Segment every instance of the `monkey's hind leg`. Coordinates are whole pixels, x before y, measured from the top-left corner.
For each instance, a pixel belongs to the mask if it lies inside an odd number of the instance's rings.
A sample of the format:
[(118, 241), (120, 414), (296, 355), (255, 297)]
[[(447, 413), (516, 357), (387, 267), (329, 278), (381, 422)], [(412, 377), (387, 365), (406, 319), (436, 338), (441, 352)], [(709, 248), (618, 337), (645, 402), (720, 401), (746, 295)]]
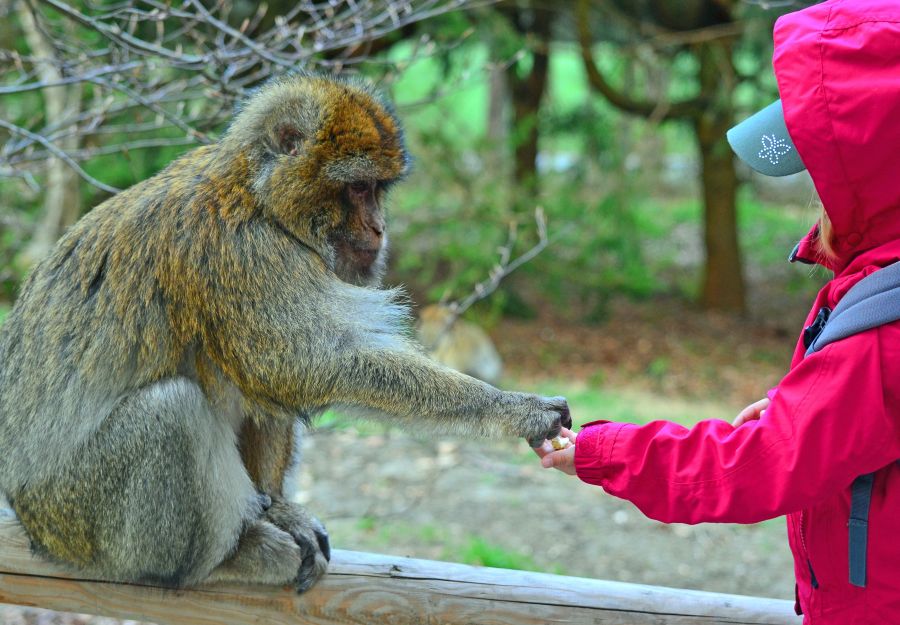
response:
[(240, 435), (240, 452), (245, 466), (258, 491), (264, 494), (269, 504), (264, 514), (264, 519), (289, 534), (300, 548), (305, 558), (296, 582), (298, 591), (302, 592), (309, 588), (325, 573), (330, 556), (329, 536), (321, 522), (299, 505), (287, 500), (284, 492), (286, 477), (294, 460), (295, 421), (261, 414), (259, 418), (248, 418), (244, 423)]
[(238, 539), (274, 535), (277, 540), (251, 540), (264, 555), (268, 566), (239, 568), (233, 579), (261, 583), (291, 583), (297, 577), (303, 556), (288, 534), (259, 519), (262, 513), (258, 495), (240, 459), (231, 425), (211, 410), (201, 390), (190, 380), (172, 377), (144, 388), (121, 400), (89, 441), (66, 459), (62, 470), (39, 482), (24, 484), (11, 498), (11, 503), (38, 551), (109, 579), (150, 583), (177, 587), (201, 582), (225, 560), (246, 561), (238, 557), (244, 550)]

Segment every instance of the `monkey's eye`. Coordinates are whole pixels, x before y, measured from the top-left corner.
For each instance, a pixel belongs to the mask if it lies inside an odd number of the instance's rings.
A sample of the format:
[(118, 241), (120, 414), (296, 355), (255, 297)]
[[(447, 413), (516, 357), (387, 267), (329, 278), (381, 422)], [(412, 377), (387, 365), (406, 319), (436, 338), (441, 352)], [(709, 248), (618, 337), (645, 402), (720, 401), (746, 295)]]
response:
[(356, 181), (348, 185), (352, 193), (359, 194), (363, 194), (368, 192), (372, 190), (373, 184), (367, 181)]

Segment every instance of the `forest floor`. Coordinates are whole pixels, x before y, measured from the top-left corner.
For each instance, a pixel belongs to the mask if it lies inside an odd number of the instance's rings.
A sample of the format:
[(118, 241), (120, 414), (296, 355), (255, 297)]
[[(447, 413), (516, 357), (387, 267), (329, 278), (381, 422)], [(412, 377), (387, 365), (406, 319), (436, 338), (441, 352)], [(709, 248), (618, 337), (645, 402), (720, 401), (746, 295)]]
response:
[[(297, 500), (305, 504), (328, 526), (333, 547), (668, 586), (784, 598), (793, 597), (792, 569), (783, 518), (754, 525), (667, 525), (646, 519), (634, 506), (560, 473), (542, 469), (524, 441), (447, 438), (331, 416), (303, 439), (300, 466), (294, 479)], [(507, 365), (503, 387), (568, 396), (576, 424), (603, 417), (640, 423), (663, 417), (688, 425), (702, 418), (731, 419), (743, 406), (762, 396), (787, 368), (795, 329), (803, 321), (800, 309), (769, 316), (774, 321), (701, 313), (676, 300), (658, 300), (649, 304), (615, 303), (603, 325), (572, 325), (545, 314), (531, 321), (505, 321), (490, 331)], [(105, 625), (110, 620), (15, 608), (0, 608), (2, 625)]]

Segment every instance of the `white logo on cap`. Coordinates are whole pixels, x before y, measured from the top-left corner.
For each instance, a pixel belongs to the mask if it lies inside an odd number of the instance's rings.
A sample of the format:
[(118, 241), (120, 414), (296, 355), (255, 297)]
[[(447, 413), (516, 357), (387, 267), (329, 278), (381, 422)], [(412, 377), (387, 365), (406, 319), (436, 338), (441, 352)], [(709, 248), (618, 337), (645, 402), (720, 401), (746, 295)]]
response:
[(782, 139), (778, 138), (774, 135), (762, 135), (761, 139), (763, 148), (759, 151), (758, 155), (760, 159), (766, 159), (773, 164), (778, 164), (781, 156), (785, 155), (791, 150), (791, 146)]

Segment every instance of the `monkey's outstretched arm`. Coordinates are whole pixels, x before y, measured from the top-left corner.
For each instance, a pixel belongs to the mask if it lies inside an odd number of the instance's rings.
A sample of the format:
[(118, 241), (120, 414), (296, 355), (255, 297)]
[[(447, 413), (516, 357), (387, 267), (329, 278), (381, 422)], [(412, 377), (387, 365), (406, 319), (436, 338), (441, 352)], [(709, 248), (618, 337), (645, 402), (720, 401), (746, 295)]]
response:
[(567, 404), (563, 398), (546, 398), (524, 393), (506, 392), (436, 363), (414, 350), (359, 344), (353, 336), (335, 339), (335, 328), (301, 331), (295, 323), (273, 324), (261, 329), (258, 320), (256, 326), (236, 326), (233, 331), (221, 332), (216, 361), (247, 396), (260, 402), (294, 410), (314, 410), (337, 404), (366, 409), (406, 421), (415, 420), (417, 427), (428, 426), (447, 432), (488, 436), (521, 436), (531, 439), (555, 436), (561, 426), (570, 424)]
[(437, 429), (454, 433), (488, 436), (519, 436), (542, 439), (569, 418), (565, 399), (547, 398), (527, 394), (501, 391), (483, 382), (442, 366), (419, 354), (399, 351), (362, 350), (344, 355), (334, 390), (335, 402), (372, 409), (403, 420), (415, 420), (417, 426), (431, 426)]

